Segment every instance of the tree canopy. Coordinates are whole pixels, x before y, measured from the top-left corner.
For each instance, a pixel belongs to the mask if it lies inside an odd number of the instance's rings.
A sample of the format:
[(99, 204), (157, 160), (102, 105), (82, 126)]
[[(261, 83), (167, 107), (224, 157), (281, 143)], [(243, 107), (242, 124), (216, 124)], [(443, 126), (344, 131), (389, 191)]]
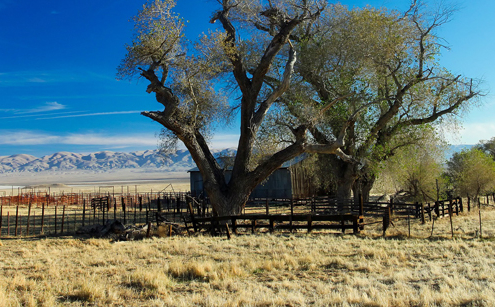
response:
[(433, 124), (437, 124), (446, 118), (450, 121), (455, 120), (465, 111), (475, 105), (481, 95), (478, 81), (450, 73), (439, 61), (443, 41), (436, 35), (436, 30), (450, 20), (453, 11), (447, 7), (431, 12), (422, 3), (414, 1), (408, 11), (402, 13), (385, 9), (368, 8), (351, 10), (341, 5), (327, 6), (327, 13), (318, 20), (318, 24), (305, 32), (296, 32), (295, 36), (299, 35), (299, 60), (295, 68), (300, 77), (298, 86), (293, 87), (283, 98), (291, 115), (300, 120), (312, 121), (308, 114), (318, 114), (320, 118), (317, 124), (311, 126), (310, 132), (316, 141), (324, 143), (341, 134), (342, 127), (347, 127), (342, 151), (355, 159), (343, 160), (335, 156), (326, 156), (327, 164), (331, 164), (337, 178), (338, 196), (348, 199), (351, 188), (368, 194), (375, 179), (379, 164), (393, 155), (400, 148), (421, 142), (425, 131)]
[[(227, 0), (219, 1), (219, 8), (213, 15), (211, 22), (219, 22), (222, 28), (208, 33), (193, 44), (184, 37), (185, 22), (173, 12), (174, 0), (156, 0), (148, 2), (134, 19), (134, 39), (127, 47), (127, 54), (118, 69), (119, 78), (144, 77), (149, 83), (146, 92), (155, 94), (156, 100), (164, 106), (164, 111), (143, 112), (144, 115), (163, 125), (171, 135), (184, 143), (202, 174), (205, 188), (217, 213), (223, 215), (239, 213), (254, 187), (285, 162), (305, 152), (336, 154), (345, 159), (350, 158), (339, 149), (342, 145), (342, 137), (321, 144), (308, 137), (309, 123), (301, 123), (291, 126), (291, 143), (278, 147), (262, 159), (255, 159), (255, 145), (259, 135), (259, 130), (267, 114), (284, 93), (292, 86), (294, 66), (297, 61), (296, 51), (290, 40), (293, 32), (300, 27), (311, 28), (314, 22), (319, 19), (328, 4), (324, 1), (308, 0), (276, 1), (243, 1)], [(232, 170), (231, 180), (227, 181), (223, 170), (212, 155), (207, 142), (208, 130), (216, 123), (226, 123), (231, 107), (240, 111), (240, 136)], [(269, 76), (276, 79), (276, 84), (267, 84), (264, 79)], [(231, 85), (232, 92), (218, 90), (226, 85)]]
[[(213, 13), (211, 21), (221, 26), (193, 41), (184, 35), (185, 21), (173, 12), (175, 0), (152, 0), (134, 18), (134, 37), (117, 71), (120, 78), (143, 78), (148, 81), (147, 92), (152, 94), (165, 109), (141, 113), (164, 126), (168, 139), (183, 141), (203, 176), (205, 189), (217, 214), (224, 215), (240, 213), (253, 188), (285, 162), (303, 153), (327, 154), (340, 175), (339, 186), (348, 190), (368, 176), (373, 183), (373, 167), (396, 150), (420, 138), (423, 127), (449, 114), (457, 114), (479, 95), (476, 82), (450, 73), (437, 62), (441, 44), (433, 32), (447, 21), (451, 13), (448, 9), (428, 16), (417, 1), (404, 13), (374, 8), (352, 9), (322, 0), (259, 0), (255, 1), (227, 0), (218, 1), (218, 10)], [(215, 125), (226, 125), (234, 112), (239, 112), (240, 121), (238, 145), (230, 180), (226, 180), (224, 169), (217, 163), (208, 146), (208, 138)]]

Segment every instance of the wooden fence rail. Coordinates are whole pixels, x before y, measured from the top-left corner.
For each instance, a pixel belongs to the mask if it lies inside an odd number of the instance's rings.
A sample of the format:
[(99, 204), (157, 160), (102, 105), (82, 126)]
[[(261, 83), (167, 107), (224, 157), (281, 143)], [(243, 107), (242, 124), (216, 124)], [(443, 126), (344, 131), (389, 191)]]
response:
[[(417, 203), (367, 202), (353, 199), (339, 200), (327, 197), (315, 197), (300, 199), (252, 199), (246, 205), (241, 216), (216, 218), (208, 199), (194, 199), (187, 193), (156, 193), (151, 192), (132, 195), (120, 195), (116, 197), (109, 193), (103, 194), (92, 193), (73, 195), (42, 195), (45, 199), (49, 199), (49, 203), (12, 204), (12, 197), (0, 197), (0, 237), (48, 234), (75, 233), (80, 227), (95, 224), (103, 224), (107, 221), (117, 219), (126, 224), (133, 223), (138, 224), (158, 221), (158, 213), (169, 222), (182, 222), (186, 216), (186, 221), (197, 223), (187, 228), (192, 229), (210, 229), (217, 224), (221, 226), (226, 221), (230, 224), (233, 231), (244, 228), (254, 230), (264, 228), (273, 231), (278, 229), (282, 230), (305, 229), (309, 231), (316, 229), (338, 229), (344, 231), (351, 228), (356, 233), (366, 225), (364, 218), (379, 218), (388, 219), (392, 217), (418, 219), (423, 221), (463, 212), (466, 206), (460, 198), (423, 204)], [(72, 204), (64, 203), (63, 199), (71, 199), (76, 203)], [(467, 210), (471, 210), (471, 200), (467, 199)], [(28, 199), (26, 195), (21, 195), (18, 200)]]
[(81, 204), (59, 205), (41, 203), (37, 205), (29, 203), (25, 205), (0, 205), (0, 237), (12, 236), (52, 235), (59, 234), (74, 234), (81, 226), (100, 224), (104, 224), (109, 220), (117, 219), (126, 224), (142, 224), (151, 222), (157, 212), (161, 212), (168, 220), (175, 222), (181, 221), (183, 213), (187, 212), (186, 193), (162, 193), (153, 195), (144, 195), (128, 196), (120, 198), (114, 198), (110, 196), (96, 197), (98, 198), (81, 197)]

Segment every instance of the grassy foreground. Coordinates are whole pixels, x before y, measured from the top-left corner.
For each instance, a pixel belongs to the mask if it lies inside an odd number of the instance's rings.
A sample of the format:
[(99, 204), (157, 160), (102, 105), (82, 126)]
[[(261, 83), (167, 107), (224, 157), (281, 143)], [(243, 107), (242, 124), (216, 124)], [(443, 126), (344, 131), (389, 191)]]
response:
[[(112, 243), (104, 239), (50, 238), (44, 239), (5, 239), (0, 242), (0, 306), (235, 306), (495, 306), (495, 244), (493, 237), (482, 240), (470, 237), (461, 227), (468, 228), (470, 224), (459, 226), (454, 240), (449, 238), (450, 232), (428, 239), (419, 237), (421, 227), (429, 236), (432, 224), (412, 228), (417, 237), (408, 238), (398, 232), (387, 238), (374, 237), (371, 233), (365, 236), (322, 234), (267, 234), (234, 236), (230, 241), (223, 237), (188, 237), (158, 238), (141, 241)], [(477, 212), (456, 218), (456, 225), (476, 221)], [(450, 224), (446, 218), (434, 225), (437, 231)], [(492, 212), (486, 220), (495, 221)]]

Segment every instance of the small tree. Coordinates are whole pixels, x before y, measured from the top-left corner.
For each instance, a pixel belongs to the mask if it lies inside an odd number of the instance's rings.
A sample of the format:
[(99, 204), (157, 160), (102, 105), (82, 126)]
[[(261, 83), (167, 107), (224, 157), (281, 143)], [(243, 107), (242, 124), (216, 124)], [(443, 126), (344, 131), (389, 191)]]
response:
[(471, 197), (476, 199), (481, 195), (490, 191), (493, 190), (495, 183), (495, 162), (491, 157), (491, 156), (478, 149), (474, 148), (469, 150), (464, 150), (453, 155), (452, 157), (447, 163), (448, 168), (447, 175), (451, 182), (456, 193), (461, 196)]
[(383, 186), (386, 184), (391, 185), (398, 191), (404, 191), (416, 201), (426, 201), (437, 200), (440, 191), (437, 191), (437, 182), (442, 182), (442, 174), (444, 171), (442, 165), (444, 157), (446, 146), (439, 136), (435, 133), (434, 128), (424, 129), (424, 134), (422, 139), (417, 140), (415, 144), (410, 145), (399, 148), (393, 156), (381, 163), (377, 181)]
[(495, 160), (495, 137), (493, 137), (489, 140), (484, 140), (475, 146), (475, 148), (479, 149), (488, 154)]

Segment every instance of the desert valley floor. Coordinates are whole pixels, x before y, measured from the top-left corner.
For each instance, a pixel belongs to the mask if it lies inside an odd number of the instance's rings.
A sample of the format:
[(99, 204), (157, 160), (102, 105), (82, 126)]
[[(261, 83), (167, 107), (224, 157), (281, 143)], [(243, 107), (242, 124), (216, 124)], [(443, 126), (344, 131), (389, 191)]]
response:
[(18, 189), (27, 188), (32, 189), (45, 190), (49, 188), (53, 191), (58, 192), (89, 192), (98, 190), (101, 187), (108, 189), (112, 187), (117, 191), (130, 189), (134, 192), (138, 188), (138, 192), (159, 191), (189, 191), (189, 174), (186, 172), (169, 172), (153, 170), (133, 169), (121, 169), (103, 172), (87, 171), (54, 171), (37, 173), (27, 172), (17, 172), (0, 174), (0, 195), (17, 195)]

